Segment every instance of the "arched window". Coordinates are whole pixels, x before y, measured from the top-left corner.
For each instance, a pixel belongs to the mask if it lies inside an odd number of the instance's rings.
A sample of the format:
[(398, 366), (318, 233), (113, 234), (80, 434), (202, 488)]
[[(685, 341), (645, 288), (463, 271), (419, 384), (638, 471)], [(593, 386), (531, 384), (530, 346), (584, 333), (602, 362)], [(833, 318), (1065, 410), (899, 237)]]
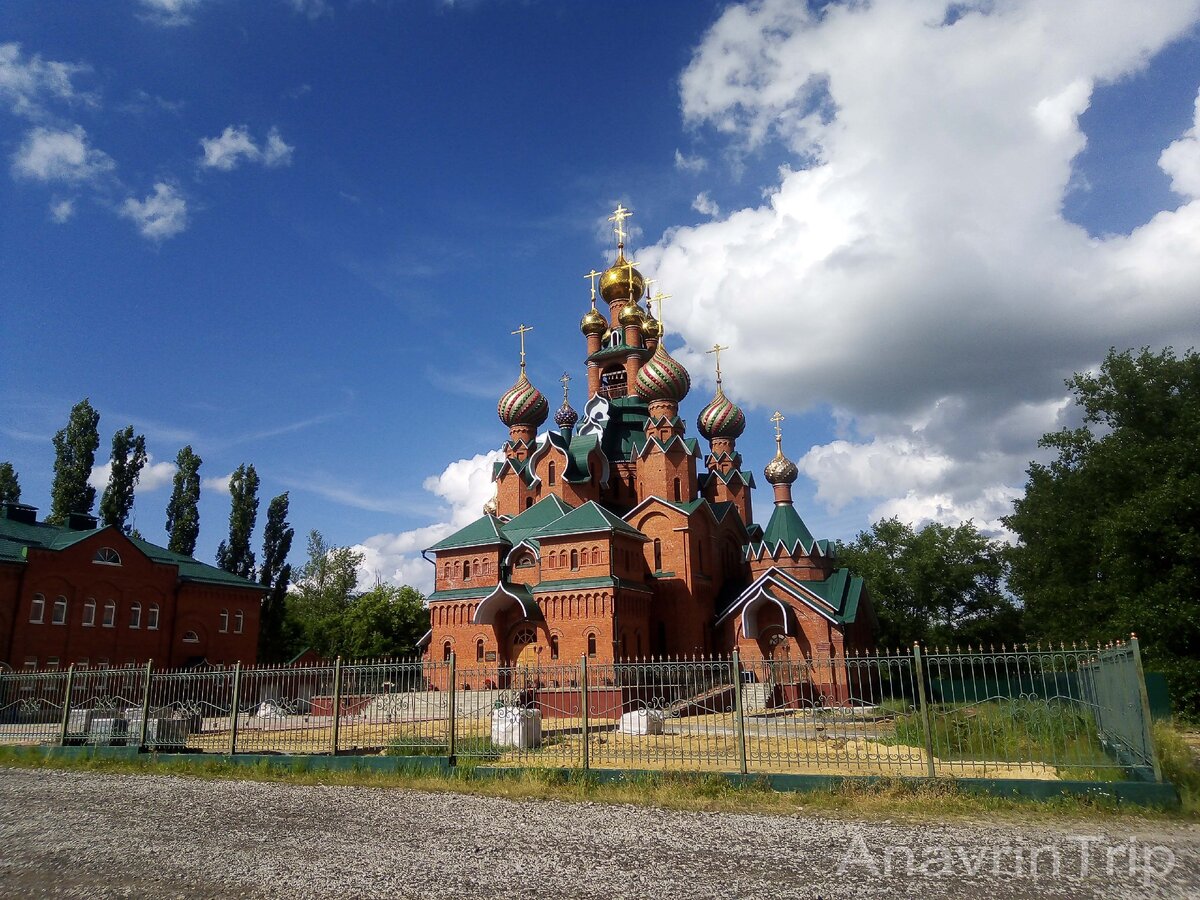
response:
[(244, 625), (244, 614), (242, 610), (237, 610), (236, 612), (234, 621), (235, 625), (235, 633), (239, 634), (243, 633)]
[(599, 547), (592, 547), (591, 561), (593, 565), (597, 565), (601, 563), (601, 553)]
[(147, 630), (157, 630), (159, 627), (159, 621), (160, 609), (157, 604), (151, 604), (148, 610), (147, 621)]
[(484, 650), (485, 644), (484, 639), (480, 638), (476, 642), (476, 661), (480, 662), (484, 661), (484, 656), (485, 652)]
[(518, 560), (516, 564), (518, 568), (534, 567), (535, 561), (531, 554), (523, 554)]
[(102, 547), (98, 549), (93, 558), (93, 563), (119, 566), (122, 564), (120, 555), (116, 550), (110, 547)]
[(61, 625), (65, 624), (67, 616), (67, 599), (61, 595), (56, 598), (53, 606), (52, 615), (52, 624), (57, 625)]
[(572, 570), (577, 570), (579, 567), (579, 555), (578, 550), (572, 549), (570, 552), (570, 566)]
[(445, 562), (444, 567), (443, 577), (445, 580), (449, 580), (451, 576), (451, 566), (449, 562)]
[(199, 638), (196, 632), (192, 630), (184, 632), (182, 639), (183, 643), (199, 643)]
[(443, 662), (449, 662), (452, 654), (452, 645), (450, 641), (445, 641), (443, 647)]
[(678, 502), (682, 500), (681, 479), (676, 477), (673, 482), (673, 486), (674, 500)]
[(530, 496), (526, 498), (525, 504), (525, 508), (528, 509), (532, 507), (533, 503), (533, 498), (534, 497)]
[(555, 660), (559, 659), (559, 637), (556, 635), (552, 635), (550, 641), (551, 659)]
[(115, 626), (116, 602), (112, 600), (108, 600), (105, 604), (103, 613), (102, 626), (110, 628)]
[(471, 560), (463, 560), (463, 579), (465, 580), (471, 577)]
[(219, 632), (223, 633), (227, 633), (229, 629), (229, 613), (227, 609), (222, 609), (219, 618)]
[(556, 483), (556, 465), (554, 461), (550, 461), (548, 464), (548, 476), (547, 480), (549, 486), (554, 486)]
[(44, 622), (45, 604), (45, 598), (43, 594), (38, 593), (34, 595), (31, 606), (30, 622), (36, 624), (40, 624)]
[(596, 635), (593, 633), (589, 633), (587, 637), (587, 655), (590, 657), (596, 657)]
[(96, 609), (96, 602), (94, 598), (89, 597), (85, 602), (83, 609), (82, 620), (83, 627), (93, 627), (95, 623)]
[(655, 538), (653, 541), (653, 555), (654, 571), (658, 572), (662, 570), (662, 544), (661, 539)]
[(140, 628), (141, 622), (141, 603), (135, 602), (131, 605), (130, 612), (130, 620), (129, 627), (132, 629), (136, 629)]

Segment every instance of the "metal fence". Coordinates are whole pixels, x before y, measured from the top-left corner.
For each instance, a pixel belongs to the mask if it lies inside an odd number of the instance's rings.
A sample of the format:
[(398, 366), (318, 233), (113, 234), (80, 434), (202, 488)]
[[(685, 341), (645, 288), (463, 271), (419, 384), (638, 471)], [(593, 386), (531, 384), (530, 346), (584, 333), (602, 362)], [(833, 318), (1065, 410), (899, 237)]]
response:
[(444, 756), (456, 765), (539, 766), (582, 768), (1096, 780), (1159, 779), (1137, 639), (1100, 648), (933, 650), (743, 661), (737, 657), (595, 662), (585, 658), (528, 667), (426, 660), (339, 660), (306, 666), (229, 667), (166, 671), (143, 667), (0, 673), (0, 743), (125, 745), (163, 752)]

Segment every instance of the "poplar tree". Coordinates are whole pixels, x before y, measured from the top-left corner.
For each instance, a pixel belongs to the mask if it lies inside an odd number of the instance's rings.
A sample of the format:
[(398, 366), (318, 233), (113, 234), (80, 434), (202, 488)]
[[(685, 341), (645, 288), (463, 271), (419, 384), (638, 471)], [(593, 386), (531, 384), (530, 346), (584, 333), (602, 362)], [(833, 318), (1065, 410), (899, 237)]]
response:
[(194, 553), (199, 531), (198, 501), (200, 494), (200, 479), (198, 471), (202, 461), (189, 445), (181, 449), (177, 455), (172, 494), (167, 509), (166, 530), (169, 536), (168, 550), (190, 556)]
[(126, 523), (133, 506), (135, 489), (140, 477), (140, 473), (147, 461), (144, 435), (135, 435), (131, 425), (114, 433), (110, 458), (110, 476), (100, 504), (100, 517), (104, 525), (111, 525), (119, 528), (128, 535), (132, 528)]
[(90, 513), (95, 503), (96, 489), (87, 483), (94, 464), (95, 452), (99, 445), (98, 423), (100, 415), (90, 404), (87, 397), (72, 408), (66, 428), (57, 432), (53, 439), (55, 451), (54, 477), (51, 489), (51, 509), (46, 521), (52, 524), (64, 524), (71, 513)]
[(255, 556), (250, 546), (253, 530), (257, 520), (259, 478), (253, 465), (242, 464), (235, 470), (230, 479), (229, 486), (231, 505), (229, 524), (229, 541), (221, 541), (217, 551), (216, 560), (219, 568), (248, 579), (255, 578)]
[(265, 528), (259, 583), (270, 589), (263, 602), (260, 619), (260, 656), (265, 659), (273, 659), (282, 650), (283, 626), (287, 593), (293, 568), (286, 562), (295, 532), (287, 521), (289, 509), (289, 496), (286, 492), (270, 500)]
[(11, 462), (0, 462), (0, 502), (16, 503), (20, 502), (21, 491), (16, 472)]

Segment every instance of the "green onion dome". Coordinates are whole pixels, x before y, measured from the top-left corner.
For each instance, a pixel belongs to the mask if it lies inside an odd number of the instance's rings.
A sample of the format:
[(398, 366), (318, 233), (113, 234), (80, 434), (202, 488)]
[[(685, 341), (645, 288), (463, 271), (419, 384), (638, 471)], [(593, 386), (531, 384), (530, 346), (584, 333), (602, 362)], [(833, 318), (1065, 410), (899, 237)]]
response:
[(498, 405), (498, 416), (506, 426), (525, 425), (536, 427), (541, 425), (546, 419), (549, 413), (548, 403), (544, 395), (530, 383), (523, 369), (516, 384), (501, 396)]
[(635, 390), (638, 396), (646, 401), (667, 400), (678, 402), (683, 400), (690, 388), (690, 377), (686, 369), (666, 352), (664, 345), (660, 343), (651, 357), (640, 369), (635, 382)]
[(726, 397), (721, 386), (718, 384), (715, 397), (701, 412), (697, 421), (698, 430), (708, 440), (719, 438), (736, 438), (742, 434), (746, 425), (745, 415), (740, 408)]
[(585, 335), (598, 334), (603, 335), (608, 328), (607, 319), (594, 307), (583, 316), (580, 325), (580, 330)]

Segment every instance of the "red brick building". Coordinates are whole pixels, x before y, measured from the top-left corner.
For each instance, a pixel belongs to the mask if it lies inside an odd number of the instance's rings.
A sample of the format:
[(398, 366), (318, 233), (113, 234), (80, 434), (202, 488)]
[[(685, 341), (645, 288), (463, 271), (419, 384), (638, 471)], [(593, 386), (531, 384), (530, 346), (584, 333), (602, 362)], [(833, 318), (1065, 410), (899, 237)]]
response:
[(97, 528), (95, 518), (74, 514), (67, 526), (59, 527), (36, 521), (36, 509), (19, 503), (0, 506), (0, 661), (16, 669), (64, 667), (68, 665), (115, 666), (152, 662), (164, 668), (212, 664), (253, 663), (256, 658), (262, 586), (123, 533), (115, 527)]
[(716, 394), (696, 419), (708, 452), (687, 431), (678, 409), (690, 390), (690, 374), (665, 351), (662, 324), (638, 304), (646, 287), (642, 276), (624, 257), (620, 242), (615, 263), (598, 278), (607, 315), (593, 304), (582, 320), (589, 398), (581, 418), (567, 403), (565, 374), (563, 404), (554, 417), (556, 428), (537, 435), (550, 412), (546, 398), (526, 377), (523, 343), (520, 378), (500, 399), (497, 413), (508, 430), (504, 461), (494, 467), (496, 493), (481, 518), (426, 550), (436, 569), (426, 654), (436, 660), (455, 654), (461, 665), (501, 666), (578, 660), (582, 654), (601, 662), (650, 656), (741, 652), (744, 659), (842, 655), (849, 647), (870, 645), (875, 622), (862, 580), (835, 566), (830, 542), (814, 539), (793, 506), (791, 490), (798, 468), (783, 455), (777, 415), (777, 452), (764, 471), (774, 490), (774, 505), (765, 527), (755, 523), (752, 506), (753, 475), (744, 469), (735, 443), (745, 428), (745, 415), (723, 392), (718, 358)]

